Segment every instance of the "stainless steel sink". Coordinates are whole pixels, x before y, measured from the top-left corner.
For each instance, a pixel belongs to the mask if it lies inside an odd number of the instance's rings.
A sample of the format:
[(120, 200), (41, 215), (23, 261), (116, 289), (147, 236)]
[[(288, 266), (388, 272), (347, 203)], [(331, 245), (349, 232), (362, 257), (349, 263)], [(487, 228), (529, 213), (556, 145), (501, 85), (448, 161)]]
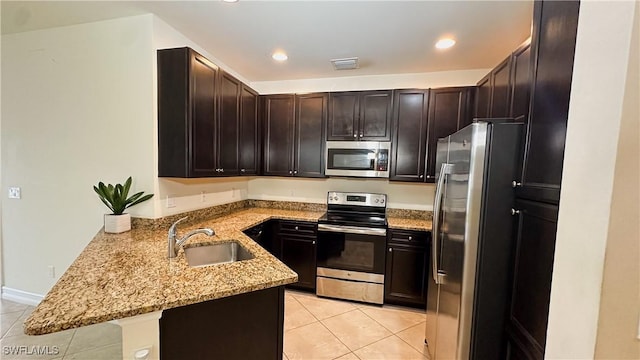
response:
[(189, 267), (201, 267), (221, 264), (253, 259), (254, 257), (250, 252), (236, 241), (222, 243), (199, 246), (194, 246), (184, 247), (185, 254)]

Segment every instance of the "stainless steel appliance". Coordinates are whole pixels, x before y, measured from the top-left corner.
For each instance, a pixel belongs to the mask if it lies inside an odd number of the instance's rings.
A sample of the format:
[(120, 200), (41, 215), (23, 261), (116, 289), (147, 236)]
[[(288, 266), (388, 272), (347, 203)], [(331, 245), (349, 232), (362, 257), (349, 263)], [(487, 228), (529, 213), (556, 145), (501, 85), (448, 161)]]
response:
[(433, 217), (431, 282), (428, 286), (426, 331), (425, 338), (432, 359), (493, 359), (504, 358), (504, 326), (510, 286), (513, 218), (511, 212), (514, 199), (513, 180), (517, 178), (523, 125), (496, 119), (473, 123), (450, 136), (438, 141), (436, 158), (437, 180)]
[(383, 194), (328, 192), (327, 211), (318, 221), (317, 242), (317, 266), (316, 295), (379, 304), (383, 304), (386, 237), (387, 231), (386, 208), (387, 197)]
[(327, 141), (326, 144), (325, 174), (332, 176), (363, 177), (384, 178), (389, 178), (389, 170), (388, 163), (390, 147), (390, 142), (362, 141)]

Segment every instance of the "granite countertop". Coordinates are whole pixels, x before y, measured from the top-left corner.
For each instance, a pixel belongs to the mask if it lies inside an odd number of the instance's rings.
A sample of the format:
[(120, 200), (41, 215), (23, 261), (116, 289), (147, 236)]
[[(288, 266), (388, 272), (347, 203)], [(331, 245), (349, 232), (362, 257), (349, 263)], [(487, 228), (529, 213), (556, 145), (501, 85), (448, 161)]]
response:
[[(310, 211), (282, 210), (267, 208), (250, 208), (212, 219), (179, 227), (179, 235), (195, 228), (208, 227), (215, 229), (216, 236), (197, 235), (191, 238), (187, 244), (218, 242), (237, 240), (254, 255), (254, 259), (238, 262), (198, 268), (189, 268), (182, 250), (175, 259), (167, 259), (167, 229), (138, 228), (122, 234), (107, 234), (100, 230), (24, 323), (24, 332), (30, 335), (39, 335), (201, 302), (287, 284), (297, 281), (297, 274), (245, 235), (241, 231), (270, 219), (316, 221), (324, 212)], [(431, 221), (388, 217), (390, 228), (427, 231), (431, 229)]]

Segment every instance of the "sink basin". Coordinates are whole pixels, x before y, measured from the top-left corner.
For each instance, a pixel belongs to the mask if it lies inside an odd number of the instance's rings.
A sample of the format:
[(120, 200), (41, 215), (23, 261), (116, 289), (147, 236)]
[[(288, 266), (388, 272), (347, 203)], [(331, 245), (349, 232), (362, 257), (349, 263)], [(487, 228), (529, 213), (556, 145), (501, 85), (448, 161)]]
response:
[(253, 259), (254, 257), (248, 250), (235, 241), (223, 243), (198, 246), (192, 246), (184, 248), (186, 258), (189, 266), (192, 267), (201, 267), (235, 262), (240, 261)]

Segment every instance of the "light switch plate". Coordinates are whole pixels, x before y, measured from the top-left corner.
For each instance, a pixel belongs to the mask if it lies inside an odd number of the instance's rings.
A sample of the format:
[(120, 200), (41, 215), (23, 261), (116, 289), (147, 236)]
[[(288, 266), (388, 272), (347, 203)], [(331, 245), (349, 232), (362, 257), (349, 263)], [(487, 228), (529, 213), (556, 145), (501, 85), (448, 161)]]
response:
[(21, 197), (21, 188), (19, 187), (9, 187), (8, 192), (8, 197), (11, 199), (20, 199)]

